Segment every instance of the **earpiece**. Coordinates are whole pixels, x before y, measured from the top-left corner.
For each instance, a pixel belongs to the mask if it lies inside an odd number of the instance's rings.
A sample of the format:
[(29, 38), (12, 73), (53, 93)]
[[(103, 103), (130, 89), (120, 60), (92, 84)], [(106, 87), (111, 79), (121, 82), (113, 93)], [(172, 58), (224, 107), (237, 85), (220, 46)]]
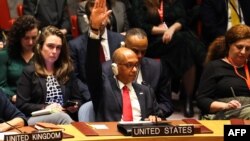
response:
[(118, 75), (119, 71), (118, 73), (118, 67), (116, 63), (112, 63), (111, 66), (113, 72), (115, 76)]

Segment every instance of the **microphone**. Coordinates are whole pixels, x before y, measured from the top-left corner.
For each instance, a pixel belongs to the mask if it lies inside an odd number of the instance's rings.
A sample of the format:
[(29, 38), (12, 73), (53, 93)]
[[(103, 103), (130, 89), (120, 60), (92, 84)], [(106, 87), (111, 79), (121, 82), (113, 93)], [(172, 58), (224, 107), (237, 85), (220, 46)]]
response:
[(230, 87), (232, 94), (235, 99), (237, 99), (237, 98), (234, 91), (233, 87)]

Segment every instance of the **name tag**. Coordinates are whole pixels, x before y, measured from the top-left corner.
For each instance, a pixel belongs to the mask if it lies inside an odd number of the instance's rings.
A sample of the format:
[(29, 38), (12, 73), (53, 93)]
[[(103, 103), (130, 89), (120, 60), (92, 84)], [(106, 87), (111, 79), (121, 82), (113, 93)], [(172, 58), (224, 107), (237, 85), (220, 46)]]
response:
[(132, 130), (132, 136), (136, 137), (145, 136), (166, 136), (183, 135), (193, 135), (194, 133), (194, 126), (153, 126), (149, 127), (149, 126), (147, 127), (133, 127)]
[(4, 137), (4, 141), (57, 141), (62, 140), (63, 135), (62, 132), (63, 131), (52, 131), (50, 132), (43, 132), (33, 133), (23, 134), (19, 134), (5, 135)]

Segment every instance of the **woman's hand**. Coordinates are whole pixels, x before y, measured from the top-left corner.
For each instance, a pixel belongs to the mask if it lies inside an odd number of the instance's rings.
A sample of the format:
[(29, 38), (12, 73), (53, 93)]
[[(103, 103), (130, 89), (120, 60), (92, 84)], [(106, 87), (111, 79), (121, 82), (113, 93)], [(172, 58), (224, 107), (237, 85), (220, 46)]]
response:
[(163, 35), (162, 39), (163, 43), (168, 44), (172, 39), (174, 32), (174, 30), (170, 28), (166, 30)]
[(239, 101), (235, 100), (231, 100), (230, 102), (226, 103), (224, 110), (225, 108), (225, 110), (236, 109), (241, 107), (241, 103)]

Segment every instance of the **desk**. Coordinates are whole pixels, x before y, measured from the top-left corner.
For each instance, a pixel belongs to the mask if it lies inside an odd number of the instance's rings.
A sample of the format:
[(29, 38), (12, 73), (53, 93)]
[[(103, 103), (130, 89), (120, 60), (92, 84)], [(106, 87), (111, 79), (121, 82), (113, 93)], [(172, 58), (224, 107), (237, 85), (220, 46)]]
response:
[(223, 141), (224, 129), (224, 125), (227, 124), (228, 124), (229, 126), (230, 122), (229, 120), (200, 120), (199, 122), (207, 127), (213, 131), (215, 133), (209, 134), (197, 134), (190, 136), (164, 136), (144, 137), (140, 137), (120, 136), (86, 136), (84, 135), (73, 126), (71, 125), (59, 125), (65, 129), (65, 133), (67, 133), (75, 136), (73, 137), (75, 138), (65, 139), (62, 141), (72, 141), (81, 140), (83, 141), (88, 140), (92, 141), (101, 140), (106, 141), (110, 140), (115, 141), (126, 141), (126, 140), (130, 141), (134, 140), (139, 141), (165, 141), (167, 137), (167, 140), (170, 141), (179, 141), (177, 140), (184, 141), (182, 140), (189, 141)]

